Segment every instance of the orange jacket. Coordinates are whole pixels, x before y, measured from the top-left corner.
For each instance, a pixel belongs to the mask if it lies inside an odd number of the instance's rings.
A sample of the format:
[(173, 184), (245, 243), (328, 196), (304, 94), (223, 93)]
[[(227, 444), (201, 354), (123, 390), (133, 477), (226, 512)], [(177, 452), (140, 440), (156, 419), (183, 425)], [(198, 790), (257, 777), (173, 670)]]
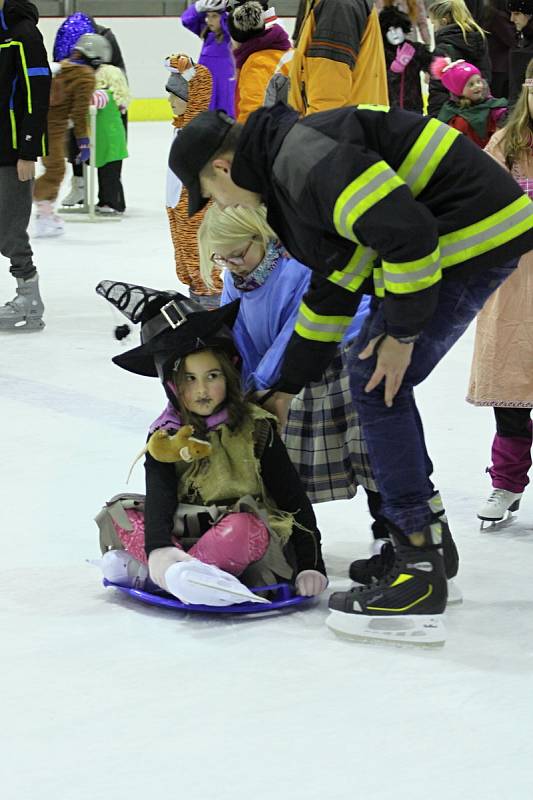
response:
[(289, 72), (290, 82), (289, 103), (303, 115), (340, 107), (363, 104), (388, 105), (387, 77), (382, 36), (377, 13), (370, 0), (308, 0), (307, 13), (302, 24)]

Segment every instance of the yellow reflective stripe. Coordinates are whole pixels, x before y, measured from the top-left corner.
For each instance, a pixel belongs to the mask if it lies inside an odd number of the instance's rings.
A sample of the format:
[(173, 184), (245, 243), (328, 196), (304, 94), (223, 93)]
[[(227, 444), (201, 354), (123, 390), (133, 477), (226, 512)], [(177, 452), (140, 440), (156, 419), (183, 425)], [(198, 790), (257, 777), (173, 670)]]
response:
[(390, 612), (401, 613), (415, 606), (429, 597), (430, 597), (433, 592), (433, 588), (431, 583), (427, 592), (422, 596), (416, 600), (409, 604), (401, 608), (381, 607), (371, 606), (367, 606), (368, 609), (378, 611), (386, 611)]
[(482, 254), (502, 245), (514, 238), (533, 228), (533, 205), (525, 193), (512, 203), (479, 222), (440, 237), (441, 261), (443, 267), (451, 266)]
[(385, 289), (396, 294), (420, 291), (432, 285), (442, 278), (440, 259), (440, 249), (438, 245), (433, 252), (422, 258), (408, 262), (393, 263), (383, 260), (382, 265)]
[(327, 279), (337, 285), (349, 291), (355, 292), (372, 272), (373, 263), (378, 254), (369, 247), (357, 246), (353, 255), (347, 265), (340, 271), (336, 270), (326, 277)]
[(385, 161), (379, 161), (363, 172), (343, 190), (337, 199), (334, 208), (333, 219), (335, 227), (339, 234), (345, 238), (357, 242), (353, 229), (355, 222), (374, 205), (379, 202), (404, 183)]
[(357, 104), (357, 108), (361, 110), (366, 110), (384, 112), (389, 112), (391, 107), (386, 105), (372, 104)]
[(304, 338), (317, 341), (328, 342), (340, 342), (344, 335), (353, 318), (348, 316), (338, 316), (320, 315), (313, 311), (302, 301), (300, 307), (298, 317), (294, 328), (295, 332)]
[(445, 124), (432, 119), (425, 126), (422, 132), (409, 151), (397, 172), (409, 187), (414, 197), (418, 196), (425, 188), (450, 148), (461, 133)]
[(385, 291), (383, 275), (383, 269), (380, 267), (375, 267), (373, 271), (374, 292), (377, 297), (385, 297)]
[(41, 144), (42, 156), (46, 156), (47, 154), (46, 147), (45, 134), (43, 134)]
[(17, 149), (17, 141), (16, 122), (15, 115), (13, 109), (10, 109), (9, 114), (10, 112), (10, 117), (12, 136), (12, 145), (13, 149)]
[(400, 585), (408, 581), (413, 579), (414, 576), (409, 574), (401, 573), (391, 585), (391, 587), (395, 586)]
[(32, 108), (31, 91), (29, 77), (27, 71), (27, 67), (23, 43), (19, 41), (13, 40), (7, 43), (0, 44), (0, 49), (15, 46), (19, 47), (20, 56), (26, 84), (27, 92), (28, 112), (32, 114)]

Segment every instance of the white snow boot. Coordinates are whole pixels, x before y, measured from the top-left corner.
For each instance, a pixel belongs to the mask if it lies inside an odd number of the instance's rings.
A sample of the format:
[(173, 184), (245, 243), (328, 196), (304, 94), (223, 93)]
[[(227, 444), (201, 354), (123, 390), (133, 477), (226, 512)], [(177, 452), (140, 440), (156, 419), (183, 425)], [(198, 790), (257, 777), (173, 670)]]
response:
[(36, 201), (37, 214), (35, 220), (35, 232), (34, 234), (36, 238), (55, 237), (63, 235), (65, 231), (63, 220), (58, 216), (54, 212), (53, 204), (49, 201)]
[(518, 510), (520, 502), (523, 493), (514, 493), (505, 489), (495, 488), (492, 492), (486, 502), (479, 511), (477, 515), (482, 522), (481, 528), (483, 528), (483, 521), (494, 523), (500, 522), (511, 515), (511, 513)]
[(105, 578), (112, 583), (138, 589), (143, 589), (146, 583), (148, 576), (148, 568), (139, 561), (135, 559), (126, 550), (110, 550), (103, 555), (101, 561), (101, 568)]
[(27, 332), (41, 330), (46, 326), (43, 319), (44, 306), (39, 292), (38, 277), (37, 273), (31, 278), (27, 279), (17, 278), (17, 289), (15, 298), (0, 308), (0, 332)]
[(168, 591), (184, 603), (189, 604), (213, 606), (226, 606), (238, 603), (249, 602), (260, 604), (269, 604), (269, 601), (254, 594), (234, 576), (213, 565), (208, 565), (196, 559), (189, 560), (175, 563), (166, 570), (165, 580)]
[(67, 207), (72, 207), (76, 205), (83, 205), (85, 201), (85, 182), (83, 177), (79, 177), (74, 175), (71, 182), (71, 187), (69, 193), (62, 201), (62, 206)]

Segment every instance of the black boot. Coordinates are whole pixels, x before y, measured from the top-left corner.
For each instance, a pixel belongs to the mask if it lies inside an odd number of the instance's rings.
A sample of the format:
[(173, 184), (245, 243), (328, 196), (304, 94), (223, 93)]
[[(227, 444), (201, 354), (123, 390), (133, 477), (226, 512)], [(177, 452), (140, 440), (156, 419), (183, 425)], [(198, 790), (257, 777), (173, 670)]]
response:
[(413, 644), (442, 644), (446, 638), (442, 618), (447, 599), (447, 583), (443, 560), (437, 544), (441, 535), (441, 523), (435, 523), (415, 535), (422, 545), (415, 547), (401, 534), (394, 533), (394, 560), (388, 572), (372, 586), (357, 587), (347, 592), (339, 592), (332, 594), (329, 600), (330, 616), (326, 624), (335, 632), (356, 638), (401, 641)]

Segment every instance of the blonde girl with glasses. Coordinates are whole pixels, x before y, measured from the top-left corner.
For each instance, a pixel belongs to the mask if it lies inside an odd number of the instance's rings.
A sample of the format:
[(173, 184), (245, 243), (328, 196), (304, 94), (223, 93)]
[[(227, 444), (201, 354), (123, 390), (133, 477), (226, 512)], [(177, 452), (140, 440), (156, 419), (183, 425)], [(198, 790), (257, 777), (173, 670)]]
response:
[[(511, 511), (517, 510), (524, 490), (529, 482), (528, 473), (531, 467), (532, 427), (530, 416), (533, 403), (533, 257), (533, 251), (522, 256), (517, 269), (487, 301), (477, 319), (475, 346), (467, 401), (475, 405), (493, 407), (496, 421), (496, 432), (492, 445), (492, 463), (488, 470), (492, 481), (492, 490), (486, 502), (481, 505), (477, 515), (482, 521), (499, 522)], [(522, 90), (505, 128), (495, 133), (485, 150), (515, 178), (525, 193), (533, 198), (533, 61), (529, 61)]]
[[(309, 285), (311, 272), (303, 265), (289, 256), (266, 221), (266, 210), (232, 207), (222, 210), (214, 206), (208, 210), (199, 232), (200, 260), (203, 280), (208, 286), (213, 268), (224, 269), (221, 305), (240, 298), (240, 309), (232, 331), (243, 360), (242, 375), (244, 387), (259, 403), (277, 382), (286, 349), (293, 332), (301, 300)], [(379, 514), (380, 500), (371, 470), (357, 415), (351, 402), (348, 377), (343, 363), (342, 346), (319, 382), (308, 385), (293, 399), (283, 439), (308, 495), (313, 503), (354, 497), (360, 484), (367, 492), (370, 511), (374, 519), (372, 527), (374, 538), (380, 540), (387, 535)], [(356, 337), (366, 314), (368, 303), (365, 297), (345, 339)]]
[[(428, 14), (433, 25), (435, 33), (435, 42), (434, 55), (448, 57), (453, 61), (463, 59), (478, 68), (482, 77), (490, 86), (491, 76), (491, 67), (486, 36), (484, 31), (472, 16), (468, 8), (463, 0), (430, 0), (428, 7)], [(433, 78), (429, 85), (428, 113), (433, 116), (437, 116), (441, 107), (448, 99), (448, 94), (445, 88), (437, 79)]]

